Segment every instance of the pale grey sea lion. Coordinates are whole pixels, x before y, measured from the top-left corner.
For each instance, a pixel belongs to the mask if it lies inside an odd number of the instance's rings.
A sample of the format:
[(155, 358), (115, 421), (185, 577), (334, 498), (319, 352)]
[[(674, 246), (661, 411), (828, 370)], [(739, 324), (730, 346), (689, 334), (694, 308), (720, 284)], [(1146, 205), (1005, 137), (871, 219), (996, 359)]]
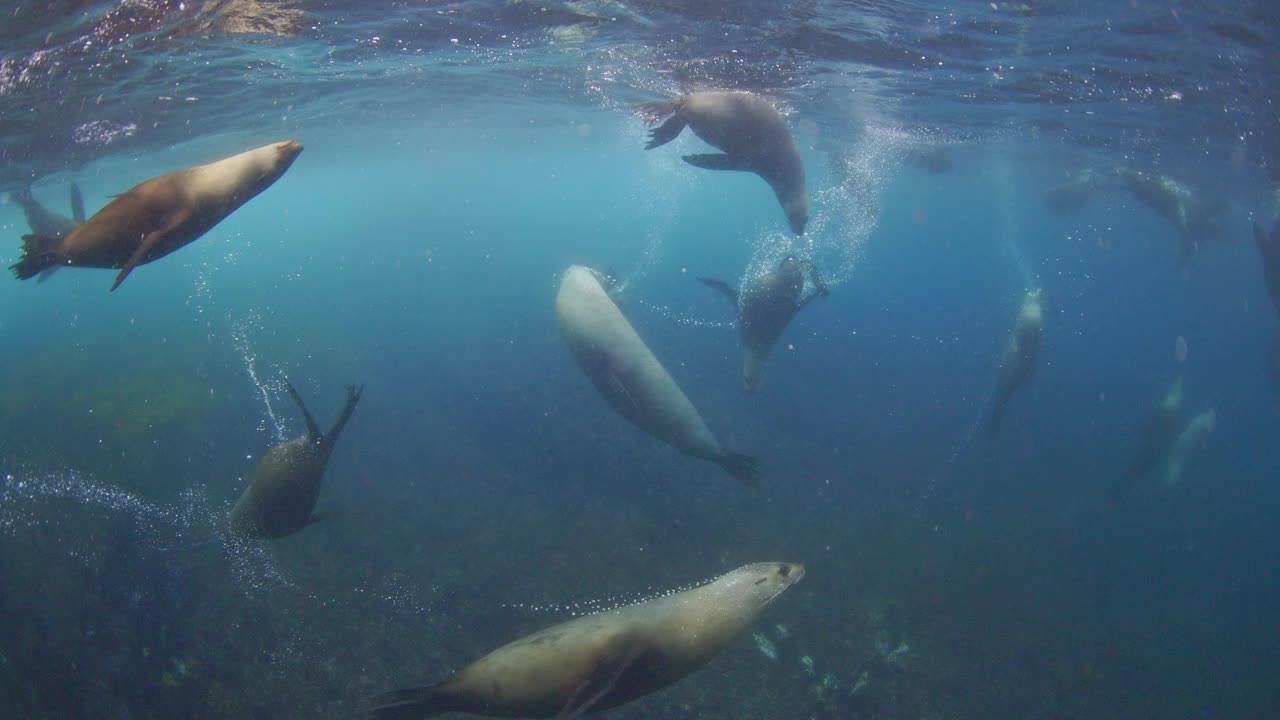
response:
[(796, 235), (803, 234), (810, 213), (804, 167), (797, 145), (783, 117), (768, 100), (747, 92), (731, 91), (708, 91), (683, 94), (671, 100), (641, 103), (631, 106), (651, 126), (666, 118), (666, 122), (651, 131), (651, 139), (645, 149), (651, 149), (670, 142), (688, 125), (702, 140), (723, 151), (719, 154), (685, 155), (684, 161), (704, 169), (751, 171), (762, 177), (772, 188), (788, 219), (791, 228)]
[[(699, 281), (723, 293), (735, 307), (742, 350), (744, 384), (750, 392), (758, 389), (763, 371), (773, 347), (792, 318), (816, 297), (827, 297), (829, 292), (819, 275), (813, 262), (789, 255), (780, 262), (777, 269), (748, 280), (739, 291), (716, 279), (700, 277)], [(815, 288), (809, 295), (803, 296), (806, 269), (810, 274)]]
[(627, 320), (610, 296), (598, 272), (576, 264), (565, 270), (556, 299), (556, 309), (561, 333), (580, 368), (612, 408), (636, 426), (686, 454), (714, 462), (731, 475), (750, 485), (758, 483), (758, 463), (756, 458), (729, 450), (712, 434), (695, 407)]
[(397, 690), (374, 698), (370, 716), (376, 720), (405, 720), (429, 718), (449, 711), (496, 717), (549, 718), (568, 720), (621, 705), (675, 683), (707, 664), (727, 645), (749, 627), (776, 598), (803, 577), (805, 570), (802, 564), (771, 562), (743, 566), (699, 587), (616, 609), (588, 615), (536, 632), (490, 652), (437, 685)]
[(289, 168), (303, 148), (297, 141), (284, 141), (254, 149), (219, 161), (153, 178), (118, 196), (64, 238), (36, 234), (24, 236), (23, 257), (11, 267), (19, 279), (25, 280), (54, 265), (121, 269), (111, 289), (116, 289), (136, 266), (159, 259), (201, 237), (208, 230), (272, 184)]

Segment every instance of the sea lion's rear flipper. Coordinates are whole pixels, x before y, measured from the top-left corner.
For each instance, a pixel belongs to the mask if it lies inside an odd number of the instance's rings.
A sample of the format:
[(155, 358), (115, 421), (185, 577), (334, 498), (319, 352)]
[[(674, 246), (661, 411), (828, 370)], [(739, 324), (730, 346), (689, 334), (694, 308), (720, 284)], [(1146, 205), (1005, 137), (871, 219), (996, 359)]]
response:
[(749, 455), (726, 450), (721, 457), (714, 460), (718, 465), (731, 475), (754, 489), (759, 486), (760, 470), (760, 464), (758, 459)]
[(725, 153), (711, 153), (705, 154), (684, 155), (683, 160), (687, 163), (702, 168), (712, 170), (747, 171), (754, 172), (756, 168), (749, 159)]
[(725, 295), (736, 309), (739, 303), (739, 295), (738, 290), (719, 280), (703, 277), (696, 278), (704, 284), (720, 292)]
[(304, 403), (300, 396), (286, 376), (284, 382), (288, 393), (302, 412), (307, 429), (308, 438), (312, 442), (321, 442), (324, 437)]
[(458, 708), (455, 698), (451, 693), (443, 691), (440, 685), (400, 689), (379, 695), (371, 699), (372, 706), (369, 712), (369, 717), (374, 720), (413, 720), (432, 717)]
[(83, 198), (80, 189), (76, 183), (72, 182), (70, 188), (70, 202), (72, 213), (72, 219), (77, 225), (85, 223), (85, 211)]
[(363, 385), (347, 385), (347, 400), (342, 413), (325, 440), (331, 445), (336, 444), (337, 439), (351, 416), (363, 393)]
[(58, 239), (43, 235), (28, 234), (23, 236), (23, 254), (17, 263), (10, 266), (18, 279), (25, 280), (40, 274), (49, 268), (58, 266), (63, 262), (62, 258), (56, 253), (56, 249), (60, 243)]
[(59, 264), (55, 264), (40, 271), (37, 277), (37, 283), (42, 283), (49, 279), (56, 271), (63, 266)]

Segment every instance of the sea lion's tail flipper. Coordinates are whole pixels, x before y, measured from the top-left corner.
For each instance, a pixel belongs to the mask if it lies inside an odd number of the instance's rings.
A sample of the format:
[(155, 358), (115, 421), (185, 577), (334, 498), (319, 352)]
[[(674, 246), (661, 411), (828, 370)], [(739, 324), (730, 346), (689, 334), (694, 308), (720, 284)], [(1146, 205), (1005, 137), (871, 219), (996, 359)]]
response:
[(703, 277), (696, 278), (702, 283), (720, 292), (726, 296), (734, 307), (738, 308), (739, 294), (736, 289), (721, 281), (716, 279)]
[(422, 687), (400, 689), (379, 695), (371, 699), (372, 706), (368, 716), (373, 720), (412, 720), (433, 717), (456, 708), (452, 695), (441, 690), (441, 685)]
[(347, 400), (342, 413), (326, 438), (327, 442), (331, 445), (336, 444), (337, 439), (354, 411), (363, 393), (363, 385), (353, 385), (347, 385)]
[(287, 392), (297, 405), (302, 413), (306, 424), (308, 437), (311, 442), (322, 442), (323, 436), (300, 396), (289, 380), (285, 376), (284, 381)]
[(722, 456), (715, 461), (719, 466), (731, 475), (753, 488), (758, 487), (760, 476), (760, 464), (758, 459), (749, 455), (726, 450)]
[(70, 202), (72, 213), (72, 219), (77, 225), (85, 223), (85, 213), (83, 197), (80, 189), (77, 183), (72, 182), (70, 186)]
[(757, 168), (747, 159), (726, 153), (710, 153), (706, 154), (683, 155), (683, 160), (687, 163), (704, 169), (754, 172)]
[(58, 239), (42, 235), (23, 235), (23, 253), (18, 262), (10, 266), (18, 279), (25, 280), (35, 276), (48, 269), (60, 265), (63, 261), (56, 251), (60, 241)]

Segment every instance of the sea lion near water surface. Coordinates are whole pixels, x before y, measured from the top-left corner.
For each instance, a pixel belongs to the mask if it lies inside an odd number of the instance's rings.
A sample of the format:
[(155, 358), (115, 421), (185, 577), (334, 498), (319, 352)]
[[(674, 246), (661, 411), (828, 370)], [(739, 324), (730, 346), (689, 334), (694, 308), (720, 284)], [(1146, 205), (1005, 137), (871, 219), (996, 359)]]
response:
[[(828, 297), (829, 291), (821, 279), (813, 262), (787, 255), (775, 270), (748, 280), (739, 291), (716, 279), (699, 277), (699, 281), (723, 293), (735, 307), (742, 350), (744, 383), (747, 389), (753, 392), (758, 389), (763, 371), (773, 347), (792, 318), (816, 297)], [(807, 296), (801, 297), (804, 290), (806, 270), (810, 273), (815, 289)]]
[(42, 234), (25, 235), (22, 259), (10, 267), (19, 279), (28, 279), (50, 267), (63, 266), (121, 269), (110, 290), (114, 291), (136, 266), (157, 260), (198, 239), (219, 222), (275, 182), (289, 168), (303, 148), (297, 141), (285, 141), (268, 145), (215, 162), (152, 178), (121, 194), (62, 239)]
[(1198, 253), (1204, 241), (1211, 238), (1218, 232), (1221, 219), (1230, 206), (1219, 196), (1197, 192), (1187, 185), (1164, 175), (1140, 171), (1125, 167), (1117, 167), (1114, 174), (1122, 187), (1130, 191), (1136, 198), (1166, 219), (1179, 231), (1181, 241), (1178, 262), (1179, 267), (1185, 266), (1190, 259)]
[(1086, 168), (1072, 175), (1065, 182), (1050, 189), (1043, 194), (1042, 201), (1046, 208), (1058, 213), (1077, 210), (1084, 206), (1101, 185), (1100, 177), (1091, 169)]
[[(32, 234), (54, 238), (60, 241), (85, 221), (83, 196), (77, 184), (73, 181), (70, 185), (70, 206), (73, 215), (69, 218), (44, 207), (33, 195), (30, 186), (12, 194), (13, 199), (22, 207), (26, 221)], [(62, 265), (55, 265), (39, 272), (37, 282), (44, 282)]]
[(348, 386), (346, 403), (340, 417), (327, 435), (322, 433), (293, 386), (285, 380), (287, 390), (302, 412), (307, 428), (307, 434), (273, 447), (257, 464), (253, 480), (235, 504), (229, 515), (229, 526), (232, 532), (242, 537), (264, 539), (284, 537), (305, 528), (317, 519), (313, 513), (319, 495), (322, 478), (339, 435), (350, 418), (362, 394), (363, 386)]
[(802, 564), (770, 562), (743, 566), (697, 588), (616, 609), (584, 616), (532, 634), (491, 651), (438, 685), (398, 690), (374, 698), (370, 717), (376, 720), (405, 720), (427, 718), (446, 712), (460, 712), (486, 716), (573, 719), (620, 705), (675, 683), (708, 663), (727, 645), (752, 624), (773, 600), (803, 577), (805, 570)]
[(999, 430), (1009, 400), (1015, 391), (1031, 379), (1037, 366), (1043, 327), (1043, 310), (1040, 298), (1042, 290), (1036, 289), (1026, 294), (1016, 323), (1004, 350), (998, 375), (992, 411), (988, 423), (988, 428), (993, 434)]
[(700, 154), (683, 156), (685, 162), (705, 169), (751, 171), (764, 179), (774, 191), (795, 234), (803, 235), (809, 214), (809, 205), (804, 167), (795, 141), (783, 117), (768, 100), (747, 92), (735, 91), (706, 91), (683, 94), (671, 100), (640, 103), (630, 106), (651, 126), (666, 118), (663, 124), (653, 129), (646, 149), (652, 149), (670, 142), (687, 126), (702, 140), (724, 152), (720, 154)]
[(627, 320), (610, 296), (598, 272), (576, 264), (565, 270), (556, 299), (556, 309), (561, 333), (580, 368), (612, 408), (631, 423), (686, 454), (714, 462), (731, 475), (752, 486), (758, 483), (758, 462), (755, 458), (726, 449), (710, 431), (695, 407)]
[(30, 185), (10, 195), (22, 207), (26, 221), (32, 233), (62, 239), (85, 221), (83, 198), (77, 183), (72, 182), (70, 186), (70, 205), (73, 216), (69, 218), (46, 208), (34, 197)]

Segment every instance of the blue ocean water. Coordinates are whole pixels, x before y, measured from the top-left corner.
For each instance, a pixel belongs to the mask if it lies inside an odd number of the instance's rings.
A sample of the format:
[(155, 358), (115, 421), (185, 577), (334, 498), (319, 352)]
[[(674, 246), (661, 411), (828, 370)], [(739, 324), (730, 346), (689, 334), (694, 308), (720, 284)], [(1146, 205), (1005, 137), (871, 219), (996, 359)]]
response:
[[(142, 180), (288, 138), (307, 148), (282, 179), (186, 248), (136, 270), (112, 293), (113, 270), (63, 268), (46, 282), (0, 281), (0, 471), (0, 717), (355, 717), (387, 689), (437, 681), (490, 649), (609, 598), (634, 599), (767, 559), (806, 562), (807, 577), (704, 671), (608, 715), (617, 718), (990, 718), (1273, 717), (1277, 707), (1277, 409), (1280, 393), (1268, 364), (1277, 324), (1250, 225), (1270, 229), (1279, 212), (1278, 15), (1269, 3), (1143, 3), (521, 2), (123, 2), (14, 4), (0, 33), (0, 191), (31, 190), (48, 209), (67, 215), (70, 182), (81, 187), (90, 214)], [(618, 305), (724, 443), (762, 460), (761, 487), (747, 489), (712, 464), (682, 455), (613, 414), (574, 362), (558, 330), (553, 304), (561, 273), (573, 263), (614, 270)], [(708, 86), (758, 92), (782, 107), (806, 167), (812, 212), (806, 235), (795, 238), (767, 185), (754, 175), (698, 170), (679, 158), (710, 149), (691, 133), (646, 153), (646, 127), (626, 105)], [(364, 383), (365, 395), (332, 455), (313, 526), (286, 539), (249, 543), (227, 537), (224, 518), (267, 449), (305, 429), (282, 384), (287, 375), (324, 428), (338, 416), (346, 384)], [(832, 290), (791, 321), (754, 395), (744, 391), (733, 309), (696, 276), (742, 284), (793, 252), (814, 260)], [(1179, 229), (1128, 191), (1106, 183), (1078, 210), (1051, 212), (1043, 195), (1085, 168), (1109, 176), (1118, 165), (1170, 177), (1219, 207), (1195, 257), (1179, 263)], [(1183, 378), (1187, 414), (1214, 409), (1217, 424), (1175, 484), (1148, 476), (1117, 503), (1110, 491), (1142, 443), (1142, 429), (1177, 376)], [(1035, 376), (1012, 396), (1000, 433), (986, 432), (1000, 358), (1027, 289), (1042, 288), (1048, 309)], [(27, 224), (12, 194), (0, 211), (14, 262)], [(950, 162), (938, 173), (915, 159), (932, 153)]]

